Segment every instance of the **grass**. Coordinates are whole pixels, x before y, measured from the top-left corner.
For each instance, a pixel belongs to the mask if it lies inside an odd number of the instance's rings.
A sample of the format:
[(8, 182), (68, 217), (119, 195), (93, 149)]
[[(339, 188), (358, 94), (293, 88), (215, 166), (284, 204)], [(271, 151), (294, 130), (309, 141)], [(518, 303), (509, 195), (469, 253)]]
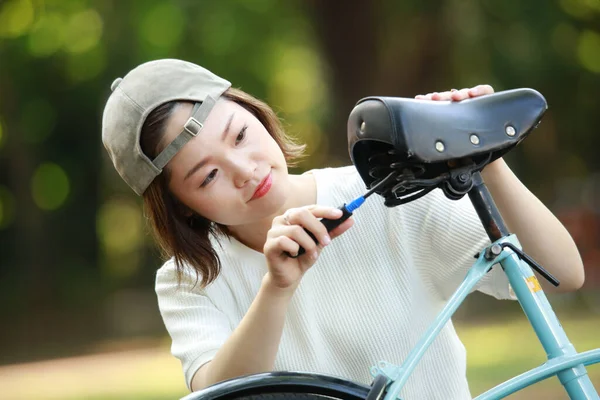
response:
[[(467, 373), (472, 393), (475, 396), (513, 377), (546, 362), (545, 352), (527, 321), (523, 317), (510, 322), (489, 324), (484, 326), (467, 324), (455, 327), (467, 350)], [(580, 317), (563, 320), (562, 324), (569, 338), (579, 352), (590, 350), (600, 347), (600, 336), (597, 329), (600, 324), (600, 317)], [(508, 397), (510, 399), (520, 399), (543, 398), (548, 400), (557, 399), (563, 399), (567, 396), (557, 378), (552, 377)], [(600, 365), (592, 365), (587, 367), (588, 374), (598, 390), (600, 388)]]
[[(185, 396), (188, 392), (184, 384), (179, 362), (170, 355), (168, 341), (149, 348), (116, 352), (0, 367), (0, 398), (7, 400), (34, 399), (43, 400), (152, 400), (175, 399)], [(544, 362), (544, 352), (524, 317), (514, 321), (491, 324), (458, 324), (456, 328), (467, 350), (468, 358), (468, 375), (473, 396), (478, 394), (508, 379)], [(578, 352), (600, 347), (600, 336), (598, 332), (600, 317), (590, 317), (572, 318), (562, 323)], [(554, 377), (513, 395), (509, 399), (563, 399), (567, 396)], [(588, 366), (588, 372), (593, 382), (600, 388), (600, 365)]]

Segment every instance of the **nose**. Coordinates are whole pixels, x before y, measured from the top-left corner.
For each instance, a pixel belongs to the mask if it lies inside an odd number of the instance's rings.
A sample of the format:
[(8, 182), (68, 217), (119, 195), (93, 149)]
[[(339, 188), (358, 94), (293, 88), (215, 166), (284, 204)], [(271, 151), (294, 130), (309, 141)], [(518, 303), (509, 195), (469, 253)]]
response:
[(241, 188), (245, 186), (253, 177), (255, 173), (256, 169), (256, 164), (250, 160), (239, 157), (234, 157), (230, 159), (233, 175), (233, 179), (234, 183), (237, 188)]

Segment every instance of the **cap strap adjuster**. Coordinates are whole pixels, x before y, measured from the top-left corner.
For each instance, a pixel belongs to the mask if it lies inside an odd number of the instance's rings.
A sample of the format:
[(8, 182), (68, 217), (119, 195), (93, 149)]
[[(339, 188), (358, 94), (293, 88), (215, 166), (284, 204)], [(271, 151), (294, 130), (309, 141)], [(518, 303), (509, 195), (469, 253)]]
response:
[(164, 167), (172, 158), (188, 141), (194, 137), (196, 137), (203, 127), (203, 123), (199, 121), (204, 121), (207, 117), (216, 102), (217, 101), (208, 95), (202, 103), (196, 103), (192, 111), (191, 116), (184, 125), (184, 128), (181, 132), (152, 162), (157, 169), (162, 170)]
[(187, 121), (184, 126), (184, 130), (194, 137), (198, 134), (203, 127), (203, 124), (197, 120), (193, 117), (190, 117)]

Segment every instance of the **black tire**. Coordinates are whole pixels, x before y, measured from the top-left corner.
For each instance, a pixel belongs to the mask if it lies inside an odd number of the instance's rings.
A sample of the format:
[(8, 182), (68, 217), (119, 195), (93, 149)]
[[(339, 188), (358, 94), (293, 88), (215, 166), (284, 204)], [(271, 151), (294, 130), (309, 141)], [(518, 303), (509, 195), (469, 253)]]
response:
[(262, 394), (257, 395), (238, 397), (235, 399), (246, 400), (305, 400), (324, 400), (341, 399), (338, 397), (333, 397), (326, 395), (317, 394), (287, 393), (286, 392), (282, 393)]
[(388, 382), (388, 378), (381, 374), (376, 376), (371, 385), (370, 390), (365, 400), (383, 400), (385, 394), (386, 388)]
[(364, 400), (369, 392), (370, 387), (338, 378), (323, 375), (286, 372), (272, 372), (247, 376), (225, 381), (186, 396), (182, 400), (283, 400), (287, 399), (294, 400)]

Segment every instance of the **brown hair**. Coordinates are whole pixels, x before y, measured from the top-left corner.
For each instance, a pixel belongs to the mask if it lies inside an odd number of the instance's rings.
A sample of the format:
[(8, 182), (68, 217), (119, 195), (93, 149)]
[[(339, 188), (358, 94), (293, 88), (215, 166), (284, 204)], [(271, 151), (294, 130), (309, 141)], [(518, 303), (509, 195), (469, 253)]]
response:
[[(218, 241), (219, 236), (229, 237), (226, 227), (212, 222), (194, 213), (190, 217), (190, 211), (167, 189), (170, 175), (166, 166), (163, 171), (149, 186), (143, 195), (145, 213), (150, 221), (153, 233), (163, 256), (167, 258), (174, 257), (178, 277), (179, 281), (186, 265), (194, 269), (197, 277), (201, 277), (201, 286), (204, 287), (214, 281), (220, 273), (221, 266), (218, 254), (212, 246), (210, 239), (211, 234)], [(297, 143), (285, 133), (281, 122), (273, 110), (265, 103), (238, 89), (230, 88), (221, 96), (238, 104), (253, 114), (263, 125), (280, 147), (289, 166), (295, 166), (300, 157), (304, 154), (305, 146)], [(172, 101), (158, 107), (150, 113), (143, 124), (140, 140), (142, 151), (152, 160), (162, 151), (159, 147), (167, 121), (178, 102)]]

